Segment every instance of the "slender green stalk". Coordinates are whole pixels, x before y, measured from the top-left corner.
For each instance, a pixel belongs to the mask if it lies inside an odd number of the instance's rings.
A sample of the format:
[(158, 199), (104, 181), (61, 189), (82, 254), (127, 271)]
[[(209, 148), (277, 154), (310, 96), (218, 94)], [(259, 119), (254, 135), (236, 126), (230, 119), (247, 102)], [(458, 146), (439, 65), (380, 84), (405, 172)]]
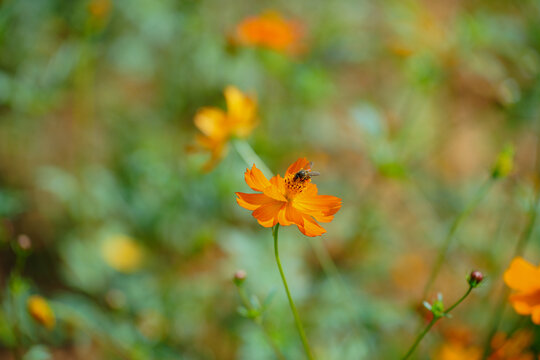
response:
[[(491, 342), (497, 331), (503, 316), (507, 302), (508, 297), (510, 292), (508, 288), (504, 287), (501, 292), (497, 301), (493, 317), (491, 321), (490, 329), (484, 343), (484, 347), (483, 351), (482, 360), (487, 359), (491, 351)], [(537, 189), (534, 201), (531, 205), (527, 224), (516, 244), (512, 258), (522, 255), (529, 240), (530, 239), (536, 224), (540, 199), (540, 189)]]
[(462, 297), (458, 300), (443, 313), (439, 315), (433, 314), (433, 318), (430, 322), (425, 328), (418, 336), (413, 344), (402, 360), (408, 359), (414, 352), (421, 341), (439, 319), (446, 316), (464, 300), (471, 292), (474, 286), (470, 285), (468, 289)]
[(273, 176), (272, 172), (265, 163), (256, 153), (252, 148), (245, 140), (241, 140), (237, 139), (238, 140), (233, 141), (235, 148), (246, 164), (251, 167), (254, 164), (256, 164), (258, 168), (262, 171), (265, 176), (269, 178)]
[[(258, 317), (252, 318), (253, 322), (259, 326), (273, 350), (277, 358), (281, 360), (286, 360), (284, 356), (275, 342), (267, 328), (264, 325), (262, 319), (260, 315), (256, 316)], [(237, 286), (240, 297), (245, 308), (249, 311), (254, 310), (250, 303), (244, 288), (242, 285)]]
[(302, 323), (299, 316), (295, 305), (291, 295), (289, 289), (282, 267), (280, 260), (278, 248), (278, 240), (279, 222), (272, 230), (274, 241), (274, 249), (276, 261), (282, 280), (288, 299), (290, 307), (294, 317), (297, 329), (299, 333), (306, 355), (309, 360), (313, 360), (314, 358), (307, 340)]
[(438, 275), (445, 260), (446, 256), (458, 229), (461, 224), (477, 206), (485, 196), (487, 192), (494, 182), (494, 178), (490, 177), (479, 189), (475, 196), (471, 200), (459, 215), (454, 220), (446, 236), (440, 249), (423, 292), (423, 298), (426, 298)]

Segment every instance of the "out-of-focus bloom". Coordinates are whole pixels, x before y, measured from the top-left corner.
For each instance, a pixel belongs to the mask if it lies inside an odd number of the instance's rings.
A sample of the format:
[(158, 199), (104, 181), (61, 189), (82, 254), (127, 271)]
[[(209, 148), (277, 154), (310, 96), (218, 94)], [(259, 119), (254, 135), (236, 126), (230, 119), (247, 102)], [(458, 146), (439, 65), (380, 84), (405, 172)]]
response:
[(102, 255), (107, 264), (117, 271), (128, 273), (136, 271), (141, 265), (143, 258), (143, 251), (139, 245), (130, 237), (122, 235), (117, 235), (107, 238), (102, 247)]
[(444, 343), (436, 354), (434, 359), (439, 360), (480, 360), (482, 352), (480, 348), (475, 346), (467, 346), (460, 342), (451, 341), (453, 342)]
[(47, 301), (42, 297), (38, 295), (31, 295), (27, 300), (27, 308), (28, 312), (34, 320), (50, 330), (54, 328), (56, 322), (54, 312), (50, 307)]
[(522, 315), (531, 315), (534, 323), (540, 326), (540, 268), (536, 267), (520, 257), (516, 257), (512, 262), (504, 274), (504, 280), (507, 285), (516, 292), (510, 296), (510, 301), (516, 312)]
[(256, 112), (257, 108), (256, 101), (233, 86), (228, 86), (224, 92), (227, 108), (227, 112), (215, 107), (206, 107), (199, 110), (195, 116), (194, 122), (197, 127), (203, 134), (197, 137), (198, 143), (204, 148), (211, 152), (211, 157), (205, 166), (206, 171), (212, 169), (219, 160), (223, 157), (228, 140), (232, 137), (246, 138), (256, 126)]
[(311, 182), (311, 165), (305, 158), (301, 158), (288, 167), (284, 179), (279, 174), (268, 180), (254, 164), (251, 170), (247, 169), (245, 175), (245, 181), (253, 190), (261, 193), (250, 194), (237, 192), (237, 201), (240, 206), (253, 211), (252, 215), (256, 218), (260, 225), (267, 227), (272, 227), (279, 223), (284, 226), (295, 224), (304, 235), (312, 237), (321, 235), (326, 232), (317, 222), (329, 222), (333, 220), (334, 215), (341, 207), (341, 199), (334, 196), (316, 194), (318, 190), (316, 185)]
[(301, 25), (296, 21), (285, 20), (278, 12), (269, 11), (258, 16), (249, 17), (245, 19), (237, 25), (236, 32), (237, 41), (242, 45), (253, 46), (259, 46), (268, 48), (283, 53), (297, 53), (300, 49), (300, 41), (302, 37)]
[(500, 332), (495, 335), (492, 341), (491, 346), (494, 352), (490, 355), (489, 360), (534, 360), (535, 358), (533, 354), (528, 349), (531, 345), (533, 341), (533, 334), (527, 330), (519, 330), (512, 337), (508, 338), (506, 334)]

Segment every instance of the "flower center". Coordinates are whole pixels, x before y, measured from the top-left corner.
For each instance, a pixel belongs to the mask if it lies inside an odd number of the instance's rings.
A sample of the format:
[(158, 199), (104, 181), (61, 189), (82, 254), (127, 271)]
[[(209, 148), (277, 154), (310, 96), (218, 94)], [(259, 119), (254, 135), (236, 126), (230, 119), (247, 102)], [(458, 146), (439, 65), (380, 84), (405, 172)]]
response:
[(303, 191), (307, 185), (311, 182), (311, 178), (303, 178), (299, 177), (295, 174), (290, 174), (285, 177), (284, 181), (287, 192), (286, 197), (290, 199), (292, 197)]

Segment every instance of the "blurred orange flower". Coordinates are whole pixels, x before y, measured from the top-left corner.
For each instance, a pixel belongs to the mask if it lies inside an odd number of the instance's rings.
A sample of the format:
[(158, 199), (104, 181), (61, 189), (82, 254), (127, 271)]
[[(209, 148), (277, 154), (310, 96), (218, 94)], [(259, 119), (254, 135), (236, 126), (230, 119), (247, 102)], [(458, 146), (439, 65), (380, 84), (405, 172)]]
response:
[(56, 320), (54, 314), (47, 301), (42, 297), (38, 295), (33, 295), (28, 298), (27, 303), (27, 308), (28, 312), (34, 320), (50, 330), (54, 328)]
[(481, 350), (479, 347), (471, 346), (466, 346), (460, 342), (452, 341), (453, 342), (446, 343), (440, 348), (435, 357), (436, 360), (480, 360), (481, 356)]
[(516, 257), (504, 274), (504, 280), (507, 285), (517, 292), (510, 296), (510, 301), (516, 312), (522, 315), (532, 315), (532, 320), (535, 324), (540, 325), (540, 268), (536, 267), (520, 257)]
[(206, 107), (199, 110), (195, 116), (194, 122), (197, 127), (203, 134), (197, 137), (198, 143), (204, 148), (210, 151), (211, 157), (205, 166), (205, 170), (211, 170), (215, 165), (224, 155), (228, 139), (234, 136), (241, 138), (247, 137), (256, 126), (256, 112), (257, 108), (256, 101), (252, 98), (244, 94), (234, 86), (228, 86), (224, 92), (227, 108), (227, 112), (215, 107)]
[(533, 333), (527, 330), (518, 330), (513, 336), (509, 337), (504, 333), (498, 332), (493, 339), (491, 345), (494, 352), (490, 355), (489, 360), (534, 360), (535, 358), (531, 352), (527, 350), (533, 342)]
[(285, 53), (294, 53), (298, 52), (300, 43), (302, 36), (301, 26), (298, 22), (286, 20), (277, 12), (270, 11), (261, 15), (249, 17), (245, 19), (237, 25), (236, 34), (238, 42), (243, 45), (264, 47)]
[(295, 224), (304, 235), (312, 237), (321, 235), (326, 232), (317, 222), (329, 222), (333, 220), (334, 215), (341, 207), (341, 199), (333, 196), (317, 194), (318, 190), (316, 185), (311, 182), (311, 165), (305, 158), (301, 158), (288, 167), (284, 179), (279, 174), (268, 180), (254, 164), (251, 170), (247, 169), (245, 175), (245, 181), (252, 189), (261, 193), (251, 194), (236, 192), (238, 205), (253, 211), (253, 215), (263, 227), (272, 227), (278, 223), (284, 226)]

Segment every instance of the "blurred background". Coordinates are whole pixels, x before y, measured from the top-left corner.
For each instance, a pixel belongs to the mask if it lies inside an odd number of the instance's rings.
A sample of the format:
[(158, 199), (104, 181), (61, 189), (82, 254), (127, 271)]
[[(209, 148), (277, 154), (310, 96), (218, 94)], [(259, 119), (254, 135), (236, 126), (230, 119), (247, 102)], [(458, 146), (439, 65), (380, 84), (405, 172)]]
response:
[[(447, 319), (442, 319), (426, 337), (413, 359), (479, 359), (477, 352), (484, 349), (498, 299), (505, 290), (502, 278), (537, 198), (540, 109), (540, 2), (532, 0), (509, 1), (256, 1), (225, 2), (213, 0), (0, 0), (0, 359), (277, 359), (272, 341), (288, 360), (304, 358), (275, 263), (270, 229), (260, 227), (248, 211), (237, 206), (234, 191), (251, 192), (242, 177), (247, 165), (239, 150), (249, 145), (274, 173), (282, 173), (298, 157), (307, 157), (322, 175), (315, 179), (321, 193), (343, 198), (343, 207), (322, 237), (307, 238), (293, 226), (280, 229), (281, 259), (317, 359), (396, 359), (403, 355), (427, 319), (421, 300), (433, 301), (439, 291), (450, 305), (467, 290), (466, 275), (475, 268), (485, 273), (486, 281)], [(226, 108), (223, 89), (231, 84), (257, 100), (258, 125), (240, 147), (228, 144), (221, 160), (209, 171), (202, 170), (210, 154), (198, 145), (194, 116), (201, 107)], [(540, 329), (507, 307), (496, 337), (487, 346), (499, 351), (489, 359), (537, 359), (540, 348)], [(488, 180), (497, 156), (509, 143), (515, 150), (515, 166), (509, 177), (494, 182), (457, 232), (440, 273), (426, 299), (422, 292), (451, 223)], [(241, 35), (246, 19), (281, 19), (289, 40), (285, 46), (246, 41)], [(243, 287), (257, 316), (248, 315), (232, 279), (239, 268), (248, 273)], [(540, 262), (539, 232), (534, 228), (524, 256), (535, 265)], [(39, 294), (46, 303), (33, 310), (29, 298)]]

